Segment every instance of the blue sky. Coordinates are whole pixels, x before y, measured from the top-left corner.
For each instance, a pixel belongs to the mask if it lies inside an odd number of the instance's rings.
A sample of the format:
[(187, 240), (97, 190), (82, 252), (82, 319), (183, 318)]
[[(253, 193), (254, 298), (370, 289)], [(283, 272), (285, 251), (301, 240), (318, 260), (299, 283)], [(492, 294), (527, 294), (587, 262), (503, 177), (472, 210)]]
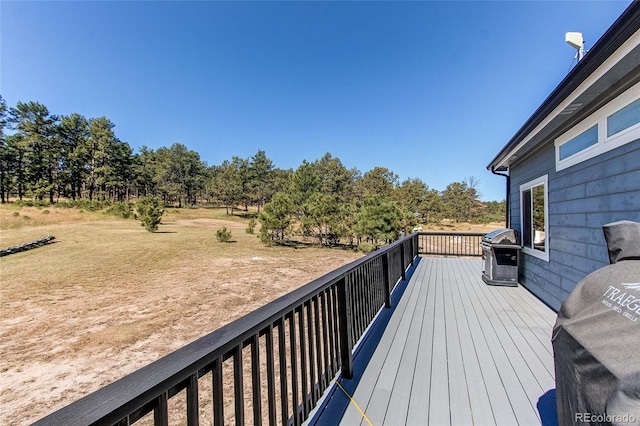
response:
[(587, 49), (594, 44), (631, 1), (571, 1), (267, 2), (159, 1), (40, 2), (0, 1), (0, 92), (10, 107), (19, 102), (38, 101), (60, 116), (77, 112), (89, 118), (105, 116), (114, 123), (116, 135), (136, 150), (144, 145), (154, 149), (179, 142), (196, 151), (210, 166), (236, 155), (247, 158), (262, 148), (279, 168), (296, 168), (304, 160), (313, 161), (328, 152), (364, 173), (376, 166), (385, 166), (404, 178), (420, 178), (432, 188), (443, 190), (447, 184), (472, 176), (480, 180), (479, 189), (484, 200), (504, 199), (504, 178), (490, 174), (485, 167), (565, 76), (572, 65), (574, 50), (563, 42), (565, 31), (583, 31)]

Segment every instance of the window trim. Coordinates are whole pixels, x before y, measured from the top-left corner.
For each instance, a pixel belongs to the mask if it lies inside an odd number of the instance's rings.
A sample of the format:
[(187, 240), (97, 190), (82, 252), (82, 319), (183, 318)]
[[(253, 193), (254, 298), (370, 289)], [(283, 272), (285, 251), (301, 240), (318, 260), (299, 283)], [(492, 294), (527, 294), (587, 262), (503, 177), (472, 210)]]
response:
[[(548, 186), (548, 173), (542, 176), (520, 185), (520, 206), (521, 240), (522, 251), (525, 253), (543, 260), (549, 263), (549, 210), (548, 195), (549, 191)], [(524, 245), (524, 229), (523, 229), (525, 222), (524, 214), (525, 210), (523, 203), (524, 197), (523, 193), (528, 190), (532, 191), (533, 188), (543, 185), (544, 191), (544, 221), (545, 243), (545, 250), (543, 251), (532, 248)], [(532, 232), (531, 238), (533, 238), (535, 234), (532, 228), (529, 232)], [(530, 222), (534, 222), (531, 219)]]
[[(560, 171), (633, 141), (640, 138), (640, 123), (638, 123), (607, 137), (607, 118), (634, 102), (640, 99), (640, 82), (636, 84), (582, 121), (554, 140), (555, 152), (556, 171)], [(598, 143), (590, 146), (564, 159), (560, 160), (560, 147), (595, 126), (598, 128)]]

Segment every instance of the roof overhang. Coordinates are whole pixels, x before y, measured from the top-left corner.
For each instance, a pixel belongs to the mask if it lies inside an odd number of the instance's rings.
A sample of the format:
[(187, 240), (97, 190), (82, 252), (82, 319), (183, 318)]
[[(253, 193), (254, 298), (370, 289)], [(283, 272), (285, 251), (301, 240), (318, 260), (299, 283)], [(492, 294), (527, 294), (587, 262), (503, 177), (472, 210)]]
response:
[(492, 171), (505, 171), (513, 164), (527, 157), (552, 140), (591, 114), (624, 91), (640, 81), (640, 1), (635, 0), (598, 41), (584, 58), (572, 70), (489, 164), (486, 168)]

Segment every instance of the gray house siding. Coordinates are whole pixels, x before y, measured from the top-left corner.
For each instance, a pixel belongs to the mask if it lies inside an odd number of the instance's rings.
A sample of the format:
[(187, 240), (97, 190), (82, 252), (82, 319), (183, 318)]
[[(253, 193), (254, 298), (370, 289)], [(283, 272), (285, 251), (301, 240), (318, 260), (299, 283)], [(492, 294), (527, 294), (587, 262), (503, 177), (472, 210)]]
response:
[(608, 264), (608, 255), (601, 225), (624, 219), (640, 222), (640, 138), (623, 146), (559, 172), (555, 172), (555, 154), (553, 144), (549, 143), (533, 157), (511, 167), (511, 200), (510, 204), (511, 226), (521, 232), (520, 205), (520, 185), (548, 173), (549, 262), (526, 254), (522, 253), (520, 282), (549, 305), (557, 310), (578, 282), (588, 274)]

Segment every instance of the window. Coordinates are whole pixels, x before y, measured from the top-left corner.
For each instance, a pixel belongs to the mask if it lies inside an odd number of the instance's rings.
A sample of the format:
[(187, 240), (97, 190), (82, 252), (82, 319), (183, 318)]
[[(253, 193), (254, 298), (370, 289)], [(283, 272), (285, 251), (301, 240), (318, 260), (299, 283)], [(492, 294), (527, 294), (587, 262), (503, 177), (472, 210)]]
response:
[(577, 136), (569, 140), (559, 147), (559, 157), (561, 161), (594, 145), (597, 145), (598, 141), (598, 126), (596, 125)]
[(640, 123), (640, 98), (615, 113), (611, 115), (607, 118), (607, 137), (610, 137), (639, 123)]
[(556, 171), (562, 170), (628, 143), (640, 138), (640, 82), (632, 87), (587, 118), (575, 126), (555, 140), (556, 154)]
[(548, 178), (548, 174), (520, 186), (522, 237), (522, 244), (524, 252), (547, 261), (549, 260), (548, 249), (548, 198), (547, 194)]

